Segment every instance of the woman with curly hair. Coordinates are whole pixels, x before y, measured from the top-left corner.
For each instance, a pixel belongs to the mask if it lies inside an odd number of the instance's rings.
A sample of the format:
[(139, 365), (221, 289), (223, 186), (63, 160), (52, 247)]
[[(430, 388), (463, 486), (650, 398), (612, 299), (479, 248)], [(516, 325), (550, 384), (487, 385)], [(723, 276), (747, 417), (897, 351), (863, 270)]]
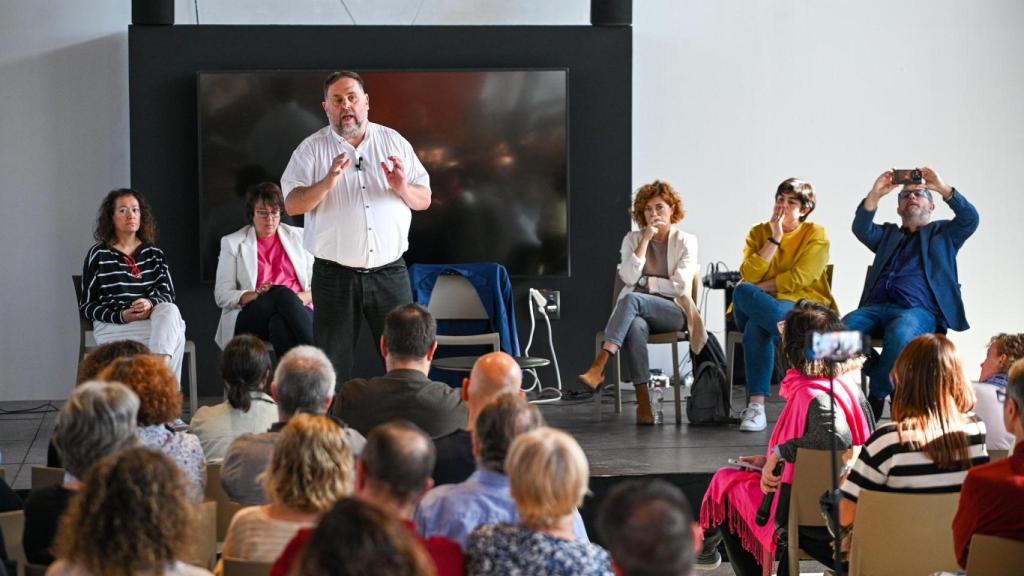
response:
[(130, 576), (138, 574), (149, 574), (157, 576), (188, 576), (209, 575), (209, 571), (184, 564), (179, 559), (188, 553), (190, 532), (195, 513), (186, 493), (186, 481), (179, 468), (162, 453), (143, 447), (129, 449), (100, 461), (87, 474), (79, 497), (74, 499), (60, 529), (57, 548), (59, 560), (46, 571), (49, 576)]
[(763, 431), (767, 426), (764, 401), (769, 396), (775, 361), (775, 350), (780, 337), (778, 325), (798, 301), (806, 299), (839, 311), (832, 295), (827, 271), (830, 243), (823, 226), (806, 220), (816, 206), (816, 196), (811, 183), (794, 178), (783, 180), (775, 192), (773, 210), (770, 220), (756, 225), (747, 234), (740, 271), (743, 281), (733, 292), (733, 319), (738, 330), (743, 333), (744, 359), (749, 400), (742, 416), (740, 430), (748, 432)]
[(164, 356), (171, 366), (176, 377), (180, 381), (185, 341), (185, 324), (174, 302), (175, 292), (163, 251), (155, 246), (157, 228), (148, 203), (144, 197), (135, 190), (124, 188), (109, 192), (100, 206), (93, 235), (97, 243), (89, 249), (83, 265), (80, 311), (93, 323), (95, 341), (99, 344), (125, 339), (134, 340), (144, 344), (155, 354)]
[(206, 481), (206, 462), (199, 439), (195, 435), (182, 431), (176, 431), (173, 425), (180, 413), (182, 398), (175, 378), (164, 361), (153, 355), (141, 355), (117, 359), (99, 374), (99, 380), (120, 382), (132, 389), (139, 396), (140, 404), (138, 415), (138, 437), (145, 446), (162, 451), (180, 466), (190, 482), (189, 491), (192, 501), (199, 502), (203, 498)]
[[(354, 460), (342, 426), (330, 417), (307, 414), (297, 414), (288, 421), (276, 441), (272, 458), (261, 479), (270, 504), (243, 508), (233, 517), (224, 542), (222, 557), (261, 562), (273, 562), (300, 529), (314, 527), (319, 520), (338, 500), (351, 494), (354, 487)], [(221, 574), (223, 567), (219, 562), (215, 574)]]
[(684, 219), (683, 200), (669, 183), (656, 181), (640, 188), (634, 200), (631, 214), (639, 229), (627, 233), (622, 241), (619, 274), (624, 286), (605, 329), (602, 347), (589, 369), (578, 377), (581, 382), (595, 390), (604, 382), (604, 373), (608, 360), (620, 350), (624, 351), (624, 367), (635, 387), (637, 396), (637, 425), (651, 425), (654, 420), (648, 385), (650, 375), (647, 342), (649, 333), (672, 332), (688, 328), (691, 334), (691, 347), (696, 353), (702, 349), (706, 336), (696, 305), (691, 299), (692, 283), (699, 270), (697, 238), (672, 226)]
[(985, 359), (981, 365), (981, 371), (978, 381), (973, 386), (977, 401), (974, 411), (986, 426), (987, 449), (992, 450), (1012, 450), (1015, 442), (1014, 435), (1007, 430), (1003, 420), (1004, 402), (999, 399), (1000, 395), (1005, 396), (1008, 380), (1009, 369), (1016, 361), (1024, 356), (1024, 334), (1012, 334), (1000, 333), (990, 339)]

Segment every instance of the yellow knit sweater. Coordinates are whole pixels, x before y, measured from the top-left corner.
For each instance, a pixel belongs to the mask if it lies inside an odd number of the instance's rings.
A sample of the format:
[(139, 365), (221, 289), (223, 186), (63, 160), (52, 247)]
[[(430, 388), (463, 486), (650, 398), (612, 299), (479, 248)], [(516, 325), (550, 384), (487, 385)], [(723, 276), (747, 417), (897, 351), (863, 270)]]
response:
[(838, 312), (838, 307), (831, 292), (827, 270), (830, 243), (824, 228), (816, 223), (804, 222), (793, 231), (784, 234), (779, 247), (770, 261), (764, 259), (758, 253), (771, 237), (770, 225), (766, 222), (753, 226), (747, 237), (740, 272), (744, 280), (751, 283), (757, 283), (774, 278), (777, 290), (775, 297), (780, 300), (795, 301), (806, 299), (826, 305)]

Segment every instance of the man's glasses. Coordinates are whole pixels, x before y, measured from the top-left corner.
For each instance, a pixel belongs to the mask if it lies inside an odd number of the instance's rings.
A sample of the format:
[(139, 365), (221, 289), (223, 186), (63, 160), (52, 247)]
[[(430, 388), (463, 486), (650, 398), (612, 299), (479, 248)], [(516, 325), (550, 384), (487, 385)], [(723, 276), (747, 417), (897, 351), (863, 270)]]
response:
[(262, 218), (278, 218), (282, 215), (280, 210), (265, 210), (259, 209), (254, 211), (256, 215)]
[(929, 198), (929, 194), (927, 189), (916, 189), (914, 190), (904, 190), (900, 192), (898, 197), (900, 201), (904, 200), (912, 196), (917, 197), (915, 198), (925, 199)]

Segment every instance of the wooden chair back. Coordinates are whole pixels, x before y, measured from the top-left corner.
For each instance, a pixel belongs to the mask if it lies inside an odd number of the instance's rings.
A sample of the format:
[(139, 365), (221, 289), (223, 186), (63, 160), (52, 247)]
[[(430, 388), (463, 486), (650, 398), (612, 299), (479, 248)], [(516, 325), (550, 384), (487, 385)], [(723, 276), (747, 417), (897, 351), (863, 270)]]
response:
[(225, 539), (228, 528), (233, 517), (243, 506), (231, 500), (223, 488), (221, 480), (222, 463), (208, 463), (207, 470), (206, 499), (215, 501), (217, 506), (216, 513), (216, 541), (221, 544)]
[(959, 492), (944, 494), (913, 494), (869, 491), (862, 491), (858, 501), (850, 553), (850, 576), (900, 576), (959, 570), (951, 535), (951, 527), (959, 502)]
[(190, 545), (186, 557), (182, 559), (186, 563), (209, 570), (213, 569), (217, 551), (216, 539), (217, 503), (212, 500), (206, 500), (198, 505), (197, 515), (190, 534)]
[(1020, 574), (1024, 566), (1024, 542), (1005, 538), (985, 535), (975, 534), (971, 540), (967, 566), (967, 576), (1011, 576)]
[(52, 486), (63, 484), (65, 475), (65, 469), (45, 466), (33, 466), (31, 469), (31, 489), (35, 490)]
[[(788, 515), (788, 550), (790, 566), (798, 566), (801, 558), (809, 559), (811, 557), (801, 554), (799, 543), (799, 526), (822, 527), (826, 525), (821, 512), (820, 499), (823, 494), (832, 489), (831, 460), (831, 452), (826, 450), (817, 450), (798, 448), (795, 471), (791, 488)], [(852, 449), (839, 454), (837, 462), (840, 468), (852, 457)]]
[(24, 564), (26, 560), (22, 544), (24, 528), (24, 512), (20, 510), (0, 513), (0, 533), (3, 537), (3, 541), (7, 558), (20, 564)]
[(267, 563), (234, 559), (226, 557), (222, 558), (223, 566), (223, 576), (268, 576), (272, 567), (272, 563)]

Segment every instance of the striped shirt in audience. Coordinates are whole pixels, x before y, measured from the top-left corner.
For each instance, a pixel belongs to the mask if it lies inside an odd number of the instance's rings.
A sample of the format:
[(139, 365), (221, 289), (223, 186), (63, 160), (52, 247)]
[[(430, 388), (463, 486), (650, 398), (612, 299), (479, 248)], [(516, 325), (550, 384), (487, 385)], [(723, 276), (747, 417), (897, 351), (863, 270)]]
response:
[[(942, 493), (959, 492), (968, 470), (952, 471), (940, 470), (924, 451), (914, 451), (900, 444), (896, 424), (890, 422), (878, 427), (861, 450), (858, 458), (840, 489), (844, 496), (856, 502), (862, 489), (887, 492), (923, 493)], [(964, 431), (968, 436), (971, 466), (987, 463), (988, 459), (985, 443), (985, 428), (983, 423), (973, 415), (969, 415)]]
[(89, 320), (117, 324), (124, 324), (120, 313), (131, 306), (132, 302), (139, 298), (147, 298), (154, 304), (174, 301), (175, 294), (168, 267), (163, 252), (153, 244), (143, 244), (132, 257), (99, 242), (90, 249), (85, 259), (82, 278), (82, 299), (79, 307)]

